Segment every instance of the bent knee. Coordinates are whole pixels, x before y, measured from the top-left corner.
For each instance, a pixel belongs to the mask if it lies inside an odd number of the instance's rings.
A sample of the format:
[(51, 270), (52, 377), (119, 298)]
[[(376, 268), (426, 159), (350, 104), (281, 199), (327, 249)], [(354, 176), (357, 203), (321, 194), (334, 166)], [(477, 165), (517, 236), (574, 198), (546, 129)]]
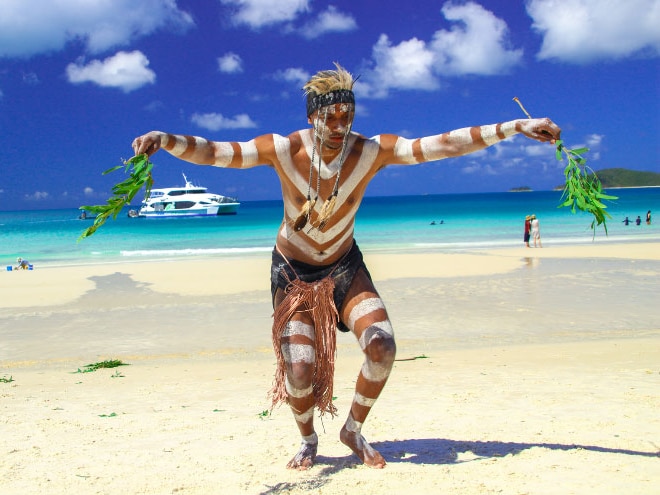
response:
[(372, 362), (377, 363), (389, 364), (394, 361), (396, 353), (396, 345), (394, 337), (388, 324), (387, 328), (383, 328), (381, 324), (373, 325), (364, 330), (363, 338), (364, 336), (364, 352)]
[(314, 368), (313, 363), (300, 362), (296, 362), (287, 366), (287, 378), (292, 387), (296, 389), (306, 389), (311, 385)]

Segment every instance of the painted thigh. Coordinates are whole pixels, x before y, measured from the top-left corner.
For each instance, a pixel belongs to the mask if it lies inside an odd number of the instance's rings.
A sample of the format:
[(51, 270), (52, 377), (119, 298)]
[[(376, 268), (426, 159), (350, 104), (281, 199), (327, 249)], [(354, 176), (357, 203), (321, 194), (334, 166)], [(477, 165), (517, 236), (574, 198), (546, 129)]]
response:
[(394, 345), (394, 334), (385, 306), (368, 275), (362, 270), (358, 270), (347, 294), (340, 315), (344, 323), (355, 335), (359, 342), (362, 349), (370, 356), (375, 361), (380, 361), (379, 352), (391, 352)]

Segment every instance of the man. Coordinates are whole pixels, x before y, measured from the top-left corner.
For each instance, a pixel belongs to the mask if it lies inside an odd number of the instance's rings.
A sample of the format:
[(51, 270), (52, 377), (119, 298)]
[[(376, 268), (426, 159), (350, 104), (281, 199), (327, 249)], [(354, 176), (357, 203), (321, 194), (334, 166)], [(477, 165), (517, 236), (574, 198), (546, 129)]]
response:
[(136, 154), (153, 153), (162, 148), (177, 157), (193, 163), (232, 168), (248, 168), (259, 165), (272, 166), (280, 180), (284, 204), (284, 217), (276, 239), (271, 273), (274, 313), (273, 340), (278, 366), (272, 395), (274, 404), (283, 401), (289, 404), (302, 437), (302, 446), (287, 466), (294, 469), (307, 469), (314, 464), (318, 442), (313, 423), (314, 408), (334, 415), (336, 411), (332, 403), (336, 328), (354, 333), (366, 357), (357, 379), (355, 396), (339, 438), (368, 466), (382, 468), (386, 463), (381, 454), (370, 446), (361, 433), (363, 423), (387, 381), (394, 362), (396, 349), (392, 328), (384, 305), (375, 288), (353, 237), (355, 216), (369, 182), (385, 166), (393, 164), (415, 164), (458, 156), (477, 151), (519, 133), (542, 142), (553, 142), (560, 137), (560, 129), (548, 119), (517, 120), (500, 124), (467, 128), (419, 139), (409, 139), (387, 133), (369, 138), (351, 131), (355, 109), (352, 75), (336, 63), (336, 70), (322, 71), (313, 76), (305, 86), (308, 122), (312, 127), (283, 136), (272, 134), (261, 135), (247, 142), (217, 142), (195, 137), (153, 131), (135, 139), (132, 146)]

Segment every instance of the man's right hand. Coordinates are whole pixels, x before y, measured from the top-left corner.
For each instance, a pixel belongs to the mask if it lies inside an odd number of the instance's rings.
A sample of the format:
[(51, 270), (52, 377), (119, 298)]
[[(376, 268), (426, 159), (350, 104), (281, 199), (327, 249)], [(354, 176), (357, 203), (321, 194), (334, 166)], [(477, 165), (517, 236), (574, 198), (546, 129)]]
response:
[(132, 144), (133, 151), (137, 155), (145, 153), (150, 156), (160, 149), (161, 147), (163, 133), (159, 131), (152, 131), (136, 138), (135, 138)]

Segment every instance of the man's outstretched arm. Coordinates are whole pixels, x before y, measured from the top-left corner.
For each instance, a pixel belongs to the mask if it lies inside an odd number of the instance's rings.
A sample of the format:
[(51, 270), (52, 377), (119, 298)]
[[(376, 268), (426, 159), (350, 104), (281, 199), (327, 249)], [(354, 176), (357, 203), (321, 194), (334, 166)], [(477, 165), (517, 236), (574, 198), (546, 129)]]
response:
[(529, 138), (542, 142), (549, 142), (553, 143), (560, 137), (561, 129), (548, 118), (540, 119), (522, 119), (496, 124), (468, 127), (432, 136), (414, 139), (409, 139), (397, 136), (387, 135), (381, 136), (381, 148), (390, 150), (390, 156), (385, 159), (387, 164), (413, 164), (420, 163), (465, 155), (485, 148), (517, 134), (522, 134)]
[(212, 165), (221, 167), (242, 168), (248, 168), (260, 164), (270, 164), (270, 154), (274, 148), (275, 136), (271, 135), (262, 136), (245, 142), (223, 142), (211, 141), (201, 137), (171, 134), (159, 131), (152, 131), (134, 139), (132, 146), (136, 154), (146, 153), (150, 156), (161, 148), (176, 157), (189, 162), (201, 165)]

